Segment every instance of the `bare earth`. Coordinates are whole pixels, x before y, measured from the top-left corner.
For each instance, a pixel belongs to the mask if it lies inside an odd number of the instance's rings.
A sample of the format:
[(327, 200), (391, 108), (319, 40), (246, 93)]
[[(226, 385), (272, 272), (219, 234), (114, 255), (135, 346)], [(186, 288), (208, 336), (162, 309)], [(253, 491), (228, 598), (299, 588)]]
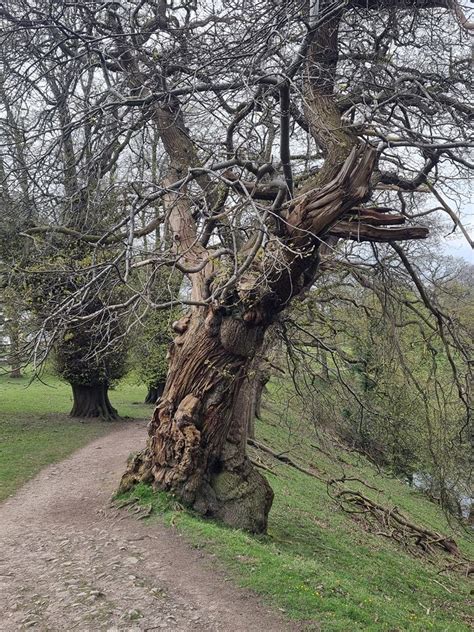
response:
[(287, 626), (252, 595), (232, 585), (210, 557), (190, 547), (172, 530), (158, 524), (148, 525), (110, 508), (110, 498), (117, 484), (127, 456), (144, 445), (145, 424), (130, 423), (125, 427), (88, 445), (63, 462), (47, 468), (21, 489), (17, 495), (0, 505), (0, 631), (7, 632), (28, 629), (52, 632), (106, 630), (110, 632), (156, 630), (234, 632), (277, 632), (296, 628)]

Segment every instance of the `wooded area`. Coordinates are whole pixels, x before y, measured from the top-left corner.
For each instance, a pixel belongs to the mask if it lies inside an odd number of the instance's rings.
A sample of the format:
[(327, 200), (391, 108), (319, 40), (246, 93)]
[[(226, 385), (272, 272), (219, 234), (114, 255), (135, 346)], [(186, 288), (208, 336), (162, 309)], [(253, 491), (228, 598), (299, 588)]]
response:
[[(198, 546), (211, 547), (251, 587), (309, 630), (408, 629), (465, 630), (474, 622), (465, 612), (474, 516), (472, 486), (474, 434), (472, 408), (474, 317), (474, 264), (467, 256), (455, 257), (454, 243), (473, 250), (472, 221), (474, 12), (464, 0), (187, 0), (91, 1), (4, 0), (0, 4), (0, 464), (0, 501), (48, 464), (68, 457), (57, 469), (67, 476), (60, 486), (46, 469), (19, 498), (8, 499), (0, 508), (11, 542), (30, 542), (5, 548), (5, 558), (31, 569), (26, 553), (64, 560), (49, 539), (62, 532), (54, 505), (81, 508), (73, 521), (96, 525), (86, 537), (67, 526), (79, 549), (95, 551), (108, 528), (115, 536), (127, 509), (145, 521), (157, 513)], [(132, 592), (147, 612), (90, 611), (92, 601), (118, 589), (119, 565), (114, 565), (106, 587), (92, 591), (81, 619), (70, 615), (81, 599), (76, 597), (61, 626), (112, 625), (157, 629), (148, 597)], [(36, 625), (55, 630), (55, 614), (20, 618), (17, 596), (4, 618), (16, 629)], [(34, 591), (47, 575), (40, 562), (13, 595)], [(214, 629), (212, 616), (201, 623), (187, 613), (175, 629)], [(95, 506), (95, 498), (105, 498), (113, 471), (117, 504)], [(267, 629), (247, 618), (235, 630)], [(19, 518), (27, 509), (31, 514), (31, 533)], [(104, 436), (103, 447), (94, 442), (72, 457), (74, 449)], [(146, 430), (129, 419), (151, 417)], [(77, 576), (81, 571), (72, 547), (70, 555)], [(103, 550), (93, 564), (110, 564)], [(147, 552), (136, 563), (145, 574)], [(54, 571), (62, 580), (68, 560)], [(35, 604), (56, 602), (48, 597), (35, 598)], [(271, 618), (270, 629), (287, 629)]]

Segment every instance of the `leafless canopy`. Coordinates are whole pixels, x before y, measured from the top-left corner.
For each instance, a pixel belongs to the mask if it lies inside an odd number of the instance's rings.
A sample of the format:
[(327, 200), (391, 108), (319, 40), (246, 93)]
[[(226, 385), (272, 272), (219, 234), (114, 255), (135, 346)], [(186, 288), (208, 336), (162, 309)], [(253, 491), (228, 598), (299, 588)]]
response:
[[(456, 208), (467, 197), (473, 146), (471, 16), (458, 0), (227, 0), (223, 2), (186, 0), (88, 1), (7, 0), (0, 3), (2, 63), (0, 84), (3, 200), (12, 217), (11, 225), (30, 243), (29, 253), (64, 253), (64, 244), (74, 244), (77, 266), (56, 257), (46, 271), (60, 278), (76, 275), (72, 289), (51, 303), (43, 328), (49, 339), (63, 319), (94, 320), (98, 312), (140, 314), (140, 310), (174, 305), (178, 301), (194, 308), (178, 325), (170, 377), (150, 431), (149, 450), (134, 472), (152, 467), (156, 481), (194, 502), (202, 476), (233, 431), (229, 402), (239, 397), (240, 380), (271, 321), (297, 296), (301, 296), (336, 265), (351, 265), (359, 282), (370, 285), (366, 273), (385, 249), (393, 249), (448, 346), (453, 338), (446, 316), (431, 303), (409, 254), (430, 233), (439, 240), (447, 224), (472, 242)], [(189, 279), (186, 283), (165, 283), (162, 278), (177, 272)], [(10, 255), (8, 260), (21, 269), (22, 253)], [(94, 311), (94, 294), (108, 295)]]

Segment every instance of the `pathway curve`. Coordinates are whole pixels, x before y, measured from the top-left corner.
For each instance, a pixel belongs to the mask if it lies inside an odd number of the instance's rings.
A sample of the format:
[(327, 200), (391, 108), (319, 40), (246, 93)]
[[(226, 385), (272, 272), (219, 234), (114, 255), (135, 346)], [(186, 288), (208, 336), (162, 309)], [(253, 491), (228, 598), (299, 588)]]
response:
[(128, 455), (144, 445), (145, 423), (130, 422), (122, 429), (115, 431), (81, 449), (64, 461), (46, 468), (15, 495), (0, 505), (0, 632), (16, 632), (27, 629), (49, 632), (88, 631), (131, 632), (158, 630), (201, 632), (278, 632), (291, 629), (249, 593), (234, 586), (208, 555), (190, 547), (175, 531), (157, 523), (146, 525), (122, 512), (111, 511), (110, 498), (116, 486)]

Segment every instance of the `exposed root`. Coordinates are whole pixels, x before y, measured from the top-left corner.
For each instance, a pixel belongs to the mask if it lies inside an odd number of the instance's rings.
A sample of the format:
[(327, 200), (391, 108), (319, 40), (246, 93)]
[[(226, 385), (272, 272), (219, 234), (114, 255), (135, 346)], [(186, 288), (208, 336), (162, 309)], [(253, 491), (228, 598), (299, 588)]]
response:
[(136, 496), (125, 500), (126, 501), (116, 500), (118, 501), (113, 501), (112, 505), (119, 510), (126, 510), (136, 518), (141, 519), (147, 518), (151, 515), (153, 508), (151, 503), (144, 505), (140, 504), (140, 499)]

